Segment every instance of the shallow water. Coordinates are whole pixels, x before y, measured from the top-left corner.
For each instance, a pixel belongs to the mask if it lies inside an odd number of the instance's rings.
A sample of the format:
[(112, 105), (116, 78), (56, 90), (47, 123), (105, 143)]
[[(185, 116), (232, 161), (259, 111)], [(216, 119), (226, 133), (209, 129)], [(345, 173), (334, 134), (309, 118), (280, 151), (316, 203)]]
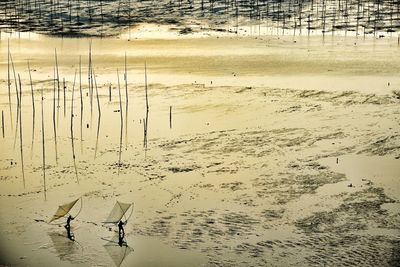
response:
[(400, 170), (400, 167), (397, 160), (391, 157), (379, 156), (351, 155), (346, 155), (338, 159), (338, 163), (336, 163), (336, 158), (325, 159), (320, 162), (329, 166), (336, 172), (345, 173), (350, 183), (356, 187), (363, 186), (363, 184), (368, 184), (372, 183), (385, 189), (385, 194), (394, 199), (399, 200), (400, 192), (400, 186), (398, 178)]

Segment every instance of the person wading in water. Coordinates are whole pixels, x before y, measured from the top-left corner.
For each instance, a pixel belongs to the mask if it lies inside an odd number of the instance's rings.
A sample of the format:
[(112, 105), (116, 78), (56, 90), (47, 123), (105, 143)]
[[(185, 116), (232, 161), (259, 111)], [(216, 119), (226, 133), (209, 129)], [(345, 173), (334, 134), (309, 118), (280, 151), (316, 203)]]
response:
[(71, 231), (71, 230), (70, 222), (75, 219), (70, 215), (69, 216), (67, 219), (67, 222), (65, 226), (65, 227), (67, 231), (67, 237), (72, 241), (76, 240), (75, 239), (74, 235)]
[(123, 239), (124, 241), (125, 232), (123, 227), (126, 223), (127, 222), (123, 223), (122, 221), (122, 219), (118, 224), (119, 242), (118, 243), (121, 247), (124, 243)]

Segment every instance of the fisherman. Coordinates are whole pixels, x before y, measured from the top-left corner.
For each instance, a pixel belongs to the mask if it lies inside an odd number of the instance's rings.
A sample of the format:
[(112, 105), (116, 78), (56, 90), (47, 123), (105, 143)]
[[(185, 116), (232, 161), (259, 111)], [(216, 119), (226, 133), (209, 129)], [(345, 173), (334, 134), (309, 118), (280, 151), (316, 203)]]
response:
[(67, 225), (66, 223), (65, 227), (67, 230), (70, 229), (70, 224), (71, 220), (75, 220), (74, 219), (70, 214), (69, 217), (67, 219)]
[(123, 238), (124, 240), (125, 232), (123, 227), (126, 223), (127, 222), (123, 223), (122, 221), (122, 219), (118, 224), (118, 229), (119, 239), (119, 243), (118, 241), (119, 246), (122, 246), (124, 243)]
[(65, 226), (65, 227), (67, 231), (67, 235), (70, 240), (73, 241), (75, 240), (75, 238), (72, 232), (71, 233), (71, 229), (70, 222), (75, 219), (70, 215), (69, 216), (67, 219), (67, 222)]

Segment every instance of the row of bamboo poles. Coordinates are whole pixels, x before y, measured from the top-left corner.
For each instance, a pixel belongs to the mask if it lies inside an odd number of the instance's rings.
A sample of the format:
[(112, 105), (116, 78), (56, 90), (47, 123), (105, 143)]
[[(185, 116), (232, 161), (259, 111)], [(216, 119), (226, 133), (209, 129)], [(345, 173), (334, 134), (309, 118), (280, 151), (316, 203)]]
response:
[(102, 0), (92, 1), (76, 0), (7, 0), (1, 2), (0, 23), (17, 31), (33, 31), (46, 32), (52, 34), (79, 34), (86, 28), (97, 28), (89, 34), (95, 35), (98, 31), (101, 35), (110, 35), (110, 32), (105, 31), (103, 26), (112, 24), (122, 27), (128, 27), (138, 21), (146, 22), (148, 18), (152, 19), (157, 18), (171, 23), (170, 17), (174, 17), (175, 23), (179, 23), (180, 18), (191, 17), (204, 21), (213, 28), (217, 28), (223, 25), (231, 25), (237, 33), (239, 27), (249, 22), (283, 29), (292, 29), (300, 34), (306, 29), (308, 33), (312, 30), (319, 29), (324, 33), (329, 31), (333, 33), (338, 30), (362, 32), (366, 34), (375, 34), (380, 31), (395, 32), (400, 30), (400, 0), (258, 0), (165, 0), (156, 2), (152, 1), (116, 0), (108, 1)]
[[(23, 146), (23, 131), (22, 108), (22, 87), (20, 74), (16, 72), (9, 42), (8, 40), (8, 54), (7, 77), (8, 99), (10, 122), (10, 127), (13, 132), (14, 127), (13, 123), (12, 82), (15, 86), (16, 108), (14, 147), (15, 150), (17, 137), (19, 134), (19, 140), (21, 167), (23, 186), (25, 187), (24, 151)], [(67, 113), (67, 98), (66, 93), (67, 87), (65, 78), (62, 79), (62, 93), (61, 90), (61, 80), (59, 71), (58, 56), (56, 48), (54, 54), (54, 63), (52, 83), (52, 125), (56, 166), (58, 163), (58, 145), (57, 138), (58, 134), (60, 99), (63, 98), (63, 112), (65, 118)], [(79, 176), (76, 161), (74, 129), (74, 114), (75, 92), (78, 88), (77, 84), (79, 83), (80, 113), (80, 141), (84, 140), (82, 135), (84, 107), (82, 82), (82, 60), (80, 55), (79, 60), (78, 68), (75, 69), (71, 93), (70, 116), (70, 133), (73, 165), (76, 182), (79, 183)], [(122, 164), (121, 159), (123, 142), (124, 126), (125, 128), (125, 150), (127, 150), (128, 140), (128, 119), (129, 101), (127, 56), (125, 52), (123, 80), (124, 80), (125, 96), (125, 100), (122, 99), (119, 68), (116, 71), (119, 103), (120, 123), (120, 129), (118, 159), (118, 176)], [(93, 113), (94, 100), (97, 104), (97, 122), (96, 141), (94, 155), (95, 160), (97, 156), (99, 136), (100, 132), (101, 116), (102, 115), (95, 69), (92, 54), (92, 45), (90, 42), (88, 54), (88, 93), (90, 104), (90, 116), (92, 119)], [(47, 191), (46, 184), (46, 151), (43, 85), (40, 91), (41, 115), (41, 128), (42, 162), (43, 189), (45, 200)], [(147, 76), (147, 65), (145, 61), (144, 65), (145, 117), (143, 120), (143, 148), (147, 149), (149, 117), (149, 106)], [(35, 90), (32, 79), (30, 63), (28, 59), (27, 63), (31, 96), (32, 118), (31, 159), (35, 140), (36, 109), (35, 102)], [(5, 138), (5, 127), (4, 110), (2, 110), (1, 117), (2, 136)], [(172, 127), (172, 108), (170, 105), (169, 116), (169, 126)], [(111, 84), (109, 84), (109, 102), (111, 102)], [(123, 107), (123, 102), (125, 102), (125, 110)], [(83, 149), (81, 141), (81, 150)]]

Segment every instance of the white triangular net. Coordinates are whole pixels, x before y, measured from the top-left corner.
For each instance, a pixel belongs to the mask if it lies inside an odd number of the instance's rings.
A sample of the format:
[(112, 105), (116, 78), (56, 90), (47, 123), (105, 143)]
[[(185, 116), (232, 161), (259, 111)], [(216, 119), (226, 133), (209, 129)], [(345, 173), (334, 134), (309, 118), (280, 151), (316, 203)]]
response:
[(129, 203), (125, 203), (119, 202), (117, 201), (108, 217), (104, 222), (105, 223), (115, 223), (115, 224), (119, 222), (127, 211), (131, 206), (133, 204)]

